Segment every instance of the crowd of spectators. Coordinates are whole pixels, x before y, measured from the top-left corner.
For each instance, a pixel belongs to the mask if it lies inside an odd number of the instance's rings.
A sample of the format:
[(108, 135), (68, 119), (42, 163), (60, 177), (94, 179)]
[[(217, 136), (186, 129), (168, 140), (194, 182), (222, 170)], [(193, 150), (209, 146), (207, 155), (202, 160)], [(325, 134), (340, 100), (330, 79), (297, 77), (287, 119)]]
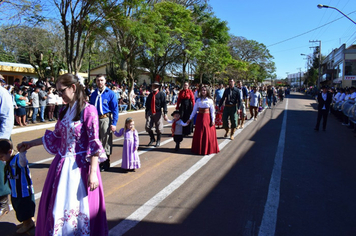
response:
[(349, 88), (332, 88), (328, 91), (333, 94), (333, 99), (331, 107), (331, 113), (335, 115), (342, 123), (342, 125), (348, 126), (354, 128), (354, 132), (356, 132), (356, 125), (355, 127), (356, 119), (356, 89), (355, 87), (351, 87)]
[(51, 121), (58, 117), (58, 113), (63, 104), (62, 98), (57, 94), (55, 87), (55, 82), (54, 77), (47, 78), (42, 80), (38, 80), (34, 83), (34, 78), (24, 76), (21, 83), (19, 79), (15, 79), (14, 85), (6, 85), (4, 80), (5, 79), (1, 78), (1, 86), (5, 87), (9, 92), (12, 96), (15, 114), (15, 120), (17, 125), (22, 126), (26, 126), (29, 122), (37, 123), (38, 118), (40, 122), (45, 122), (45, 118)]
[[(12, 96), (15, 114), (15, 124), (21, 126), (27, 126), (27, 124), (32, 123), (51, 121), (58, 119), (59, 112), (63, 105), (63, 101), (56, 90), (55, 79), (54, 77), (50, 77), (43, 79), (36, 79), (25, 76), (21, 80), (16, 78), (13, 85), (6, 84), (4, 78), (1, 78), (1, 86), (5, 87)], [(130, 108), (133, 110), (145, 109), (147, 97), (150, 93), (150, 88), (145, 81), (139, 86), (135, 80), (133, 90), (129, 92), (130, 88), (126, 83), (120, 84), (116, 82), (107, 80), (107, 87), (114, 91), (119, 104), (119, 111), (125, 113)], [(163, 84), (162, 90), (166, 95), (166, 100), (168, 104), (176, 105), (179, 90), (179, 86), (172, 84)], [(89, 101), (91, 93), (95, 90), (96, 85), (95, 82), (89, 83), (85, 82), (85, 91)]]
[[(12, 95), (15, 114), (15, 120), (17, 125), (22, 126), (32, 123), (51, 121), (58, 119), (59, 112), (63, 105), (63, 101), (56, 88), (54, 77), (50, 77), (36, 80), (26, 76), (21, 79), (14, 80), (14, 85), (6, 85), (2, 77), (1, 82), (1, 86), (5, 87)], [(145, 81), (139, 85), (136, 80), (131, 93), (128, 84), (119, 84), (114, 81), (107, 80), (106, 86), (114, 92), (117, 98), (119, 106), (119, 111), (125, 113), (130, 107), (133, 111), (146, 108), (146, 100), (150, 93), (150, 87)], [(290, 89), (288, 88), (269, 86), (256, 87), (261, 97), (259, 105), (260, 109), (271, 108), (272, 104), (275, 105), (278, 100), (283, 100), (283, 97), (289, 95)], [(173, 83), (162, 84), (161, 90), (166, 94), (166, 101), (168, 105), (177, 105), (178, 95), (181, 88)], [(218, 102), (225, 86), (223, 84), (219, 84), (211, 88), (210, 92), (214, 95), (215, 101)], [(253, 88), (249, 86), (242, 86), (243, 99), (248, 107), (248, 101)], [(96, 85), (95, 82), (89, 83), (85, 81), (85, 91), (89, 101), (91, 93), (95, 90)], [(198, 87), (190, 86), (196, 98), (198, 95)]]

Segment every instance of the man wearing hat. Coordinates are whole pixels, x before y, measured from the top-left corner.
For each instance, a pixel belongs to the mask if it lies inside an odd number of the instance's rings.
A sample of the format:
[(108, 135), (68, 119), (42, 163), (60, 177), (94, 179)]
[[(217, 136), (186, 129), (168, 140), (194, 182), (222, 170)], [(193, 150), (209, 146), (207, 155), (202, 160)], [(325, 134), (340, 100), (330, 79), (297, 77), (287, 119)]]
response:
[[(156, 141), (152, 129), (154, 125), (156, 130), (157, 136), (157, 141), (155, 146), (158, 147), (160, 146), (161, 134), (163, 130), (163, 117), (166, 121), (168, 120), (167, 115), (167, 109), (166, 96), (163, 92), (159, 90), (160, 85), (157, 81), (151, 84), (151, 89), (152, 91), (147, 98), (146, 104), (145, 115), (146, 121), (145, 130), (149, 133), (150, 139), (149, 146), (153, 144)], [(163, 110), (163, 116), (162, 116), (162, 108)]]
[(322, 93), (319, 93), (317, 98), (318, 104), (318, 110), (317, 123), (314, 129), (314, 130), (319, 131), (320, 121), (321, 123), (321, 118), (323, 118), (323, 131), (325, 131), (327, 122), (327, 117), (330, 109), (330, 105), (332, 101), (332, 94), (328, 92), (328, 90), (326, 86), (322, 86)]

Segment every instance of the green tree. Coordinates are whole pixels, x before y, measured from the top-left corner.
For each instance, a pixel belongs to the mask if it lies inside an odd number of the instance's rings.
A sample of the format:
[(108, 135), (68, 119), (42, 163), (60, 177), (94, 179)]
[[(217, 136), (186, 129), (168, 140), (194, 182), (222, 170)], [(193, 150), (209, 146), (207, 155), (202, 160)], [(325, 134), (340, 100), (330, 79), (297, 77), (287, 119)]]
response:
[(163, 79), (168, 68), (178, 71), (180, 67), (184, 78), (185, 76), (188, 55), (192, 55), (198, 51), (199, 47), (199, 41), (200, 29), (193, 23), (191, 16), (191, 12), (181, 5), (170, 2), (162, 2), (154, 5), (152, 9), (151, 14), (147, 17), (145, 22), (153, 26), (155, 40), (151, 41), (146, 41), (140, 56), (140, 62), (142, 66), (149, 69), (151, 74), (151, 78), (155, 79), (158, 74)]
[(21, 25), (36, 26), (40, 23), (44, 21), (44, 17), (41, 15), (42, 11), (42, 0), (2, 0), (0, 3), (1, 14), (0, 15), (0, 25), (6, 25), (7, 28), (12, 28)]
[(202, 46), (198, 54), (197, 54), (195, 62), (196, 62), (197, 74), (199, 75), (200, 81), (199, 79), (200, 84), (203, 83), (203, 79), (204, 75), (208, 78), (210, 83), (214, 84), (216, 72), (217, 73), (223, 72), (228, 64), (232, 63), (232, 58), (229, 52), (227, 45), (230, 39), (228, 32), (227, 22), (223, 21), (216, 17), (212, 13), (207, 10), (207, 5), (202, 6), (196, 6), (194, 9), (194, 13), (197, 24), (201, 26), (202, 32), (201, 40)]
[(103, 20), (103, 13), (100, 9), (100, 2), (92, 0), (53, 0), (60, 16), (60, 21), (64, 34), (65, 52), (67, 65), (69, 73), (78, 73), (82, 66), (84, 55), (86, 51), (87, 44), (92, 34), (100, 30), (101, 24)]
[(0, 29), (0, 37), (2, 38), (1, 45), (7, 56), (15, 60), (12, 61), (22, 63), (31, 64), (37, 73), (39, 78), (43, 78), (47, 76), (56, 76), (61, 68), (62, 70), (64, 66), (63, 55), (63, 45), (61, 42), (61, 35), (56, 32), (56, 27), (52, 28), (33, 27), (25, 26), (9, 27), (5, 26)]
[(272, 61), (273, 57), (268, 50), (264, 44), (257, 42), (253, 40), (248, 40), (242, 37), (231, 36), (231, 39), (229, 43), (230, 51), (231, 54), (234, 59), (246, 62), (249, 64), (248, 69), (244, 71), (240, 71), (238, 75), (240, 79), (254, 83), (261, 82), (267, 78), (271, 78), (276, 70), (275, 63)]
[(120, 69), (118, 72), (127, 79), (127, 81), (130, 86), (130, 92), (132, 91), (134, 84), (134, 80), (138, 67), (138, 61), (137, 59), (142, 51), (144, 42), (150, 45), (152, 44), (154, 37), (153, 25), (144, 22), (146, 17), (149, 15), (150, 11), (149, 5), (143, 0), (137, 0), (133, 1), (125, 0), (123, 1), (113, 1), (102, 4), (102, 10), (106, 17), (105, 26), (105, 31), (103, 31), (103, 37), (107, 42), (114, 56), (114, 61), (118, 63)]

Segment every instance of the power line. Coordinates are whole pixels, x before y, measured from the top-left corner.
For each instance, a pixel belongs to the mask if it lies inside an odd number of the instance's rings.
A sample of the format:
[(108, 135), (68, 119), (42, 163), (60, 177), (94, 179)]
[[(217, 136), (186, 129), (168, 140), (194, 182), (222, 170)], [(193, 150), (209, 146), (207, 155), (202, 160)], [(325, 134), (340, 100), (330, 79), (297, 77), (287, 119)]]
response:
[[(303, 33), (287, 39), (273, 44), (266, 46), (269, 47), (274, 46), (285, 42), (296, 38), (309, 33), (323, 27), (332, 23), (345, 17), (343, 17), (343, 16), (341, 17), (336, 19), (325, 24), (308, 31)], [(356, 12), (356, 11), (353, 11), (346, 15), (349, 15)]]

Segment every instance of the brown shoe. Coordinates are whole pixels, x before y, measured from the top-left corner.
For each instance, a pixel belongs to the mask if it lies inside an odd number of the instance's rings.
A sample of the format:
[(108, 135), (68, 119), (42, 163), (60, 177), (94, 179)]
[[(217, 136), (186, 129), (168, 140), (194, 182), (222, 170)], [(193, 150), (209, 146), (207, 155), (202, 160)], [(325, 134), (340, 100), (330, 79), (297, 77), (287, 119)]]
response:
[(234, 133), (236, 129), (237, 128), (232, 128), (231, 130), (230, 139), (233, 140), (234, 138)]
[(28, 231), (34, 227), (35, 225), (33, 220), (31, 218), (29, 221), (25, 223), (25, 221), (22, 225), (16, 232), (16, 233), (21, 234), (22, 234)]
[(229, 128), (225, 128), (226, 133), (225, 133), (224, 137), (226, 138), (228, 136)]
[(7, 195), (5, 196), (1, 196), (0, 199), (0, 218), (4, 215), (8, 213), (9, 211), (8, 197)]

